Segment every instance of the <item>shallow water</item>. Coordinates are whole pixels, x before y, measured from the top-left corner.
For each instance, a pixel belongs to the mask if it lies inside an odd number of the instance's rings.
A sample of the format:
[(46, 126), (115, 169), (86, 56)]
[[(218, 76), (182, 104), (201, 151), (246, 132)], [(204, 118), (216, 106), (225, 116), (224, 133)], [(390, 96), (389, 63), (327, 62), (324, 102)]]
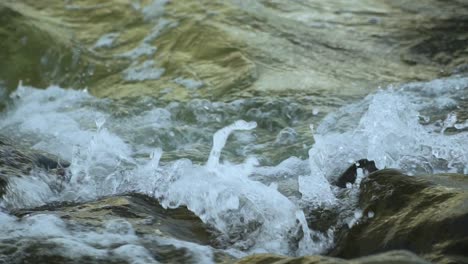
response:
[[(158, 198), (165, 207), (173, 208), (184, 205), (217, 231), (221, 247), (241, 255), (257, 252), (272, 252), (290, 255), (303, 255), (323, 252), (334, 244), (331, 231), (323, 233), (308, 227), (304, 212), (315, 206), (353, 206), (340, 204), (336, 196), (338, 191), (330, 182), (354, 161), (363, 158), (375, 160), (378, 168), (390, 167), (400, 169), (409, 174), (449, 172), (468, 173), (468, 136), (466, 122), (455, 117), (465, 115), (468, 78), (452, 77), (424, 83), (411, 83), (397, 87), (387, 87), (328, 113), (316, 112), (317, 105), (309, 106), (306, 99), (299, 102), (291, 97), (278, 100), (247, 99), (226, 103), (196, 100), (185, 103), (163, 103), (153, 99), (145, 98), (132, 102), (122, 102), (96, 98), (83, 91), (50, 87), (44, 91), (21, 85), (10, 97), (8, 107), (0, 123), (1, 133), (24, 139), (24, 144), (55, 154), (71, 162), (71, 177), (60, 193), (51, 189), (53, 179), (43, 175), (18, 179), (11, 183), (2, 203), (3, 208), (17, 208), (38, 206), (51, 201), (87, 201), (103, 196), (133, 191), (144, 193)], [(13, 216), (2, 212), (2, 231), (3, 239), (14, 239), (15, 235), (35, 237), (45, 236), (60, 240), (67, 254), (100, 254), (93, 243), (88, 239), (93, 233), (72, 234), (62, 220), (42, 221), (47, 215), (32, 217), (22, 221), (32, 221), (31, 226), (15, 221)], [(131, 259), (138, 259), (145, 262), (148, 257), (143, 246), (134, 246), (136, 238), (130, 234), (119, 237), (128, 248), (113, 249)], [(210, 247), (193, 245), (188, 247), (201, 257), (209, 259), (213, 252)], [(36, 224), (42, 226), (43, 234), (30, 233)], [(188, 245), (168, 239), (164, 242), (182, 247)], [(139, 254), (129, 248), (137, 247)], [(353, 214), (359, 218), (359, 210)]]
[[(363, 215), (356, 205), (359, 181), (349, 188), (349, 200), (339, 199), (342, 192), (331, 183), (348, 167), (357, 160), (365, 158), (375, 161), (378, 168), (390, 167), (399, 169), (410, 175), (452, 172), (468, 174), (468, 78), (456, 75), (427, 82), (416, 82), (379, 88), (374, 83), (394, 83), (435, 77), (441, 69), (418, 62), (419, 57), (409, 58), (411, 66), (401, 62), (400, 38), (406, 40), (405, 32), (395, 32), (404, 9), (363, 1), (332, 1), (328, 2), (298, 1), (283, 3), (276, 1), (203, 1), (180, 6), (180, 2), (164, 0), (117, 2), (114, 11), (109, 4), (96, 5), (93, 1), (62, 1), (43, 7), (36, 1), (25, 1), (28, 5), (36, 7), (57, 20), (48, 18), (31, 29), (30, 39), (21, 35), (20, 50), (32, 50), (25, 57), (26, 64), (37, 62), (39, 71), (20, 66), (34, 76), (25, 81), (47, 89), (22, 85), (12, 88), (23, 71), (0, 83), (0, 98), (3, 110), (0, 122), (0, 134), (10, 137), (21, 145), (55, 154), (71, 162), (69, 179), (59, 181), (43, 172), (32, 171), (32, 176), (12, 179), (0, 205), (0, 239), (4, 245), (12, 242), (22, 252), (53, 247), (53, 253), (78, 259), (82, 257), (136, 263), (157, 263), (149, 248), (154, 244), (189, 251), (187, 262), (202, 263), (215, 262), (216, 254), (222, 252), (237, 257), (260, 252), (270, 252), (294, 256), (325, 252), (334, 245), (333, 226), (327, 230), (315, 230), (309, 214), (315, 209), (342, 208), (341, 220), (351, 226)], [(116, 220), (105, 222), (98, 229), (61, 219), (49, 213), (17, 218), (7, 212), (14, 209), (35, 207), (55, 201), (84, 202), (126, 192), (139, 192), (157, 198), (165, 208), (187, 207), (209, 226), (215, 237), (209, 246), (161, 236), (137, 236), (130, 222)], [(54, 43), (36, 36), (38, 28), (54, 35), (54, 24), (63, 23), (83, 30), (67, 39)], [(9, 5), (23, 11), (26, 19), (40, 15), (10, 0)], [(111, 19), (106, 10), (113, 10), (119, 25), (111, 28), (99, 18)], [(411, 18), (431, 19), (445, 16), (427, 9), (431, 16), (410, 14)], [(27, 46), (37, 40), (45, 49)], [(60, 83), (67, 87), (54, 86), (49, 83)]]

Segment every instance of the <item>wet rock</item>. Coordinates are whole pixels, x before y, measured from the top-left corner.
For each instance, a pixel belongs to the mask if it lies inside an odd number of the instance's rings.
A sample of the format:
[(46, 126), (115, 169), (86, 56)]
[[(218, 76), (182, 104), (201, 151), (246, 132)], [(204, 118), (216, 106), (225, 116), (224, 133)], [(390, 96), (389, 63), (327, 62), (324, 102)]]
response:
[[(67, 169), (70, 165), (70, 163), (54, 155), (37, 150), (34, 150), (23, 146), (19, 143), (16, 143), (5, 137), (0, 134), (0, 197), (4, 195), (7, 189), (8, 181), (14, 177), (27, 177), (32, 174), (36, 174), (43, 172), (53, 178), (65, 180), (68, 173)], [(53, 188), (59, 188), (59, 186), (50, 186)]]
[(350, 224), (356, 217), (356, 213), (360, 214), (360, 210), (356, 211), (357, 201), (357, 185), (352, 188), (348, 188), (347, 184), (354, 184), (357, 178), (358, 168), (362, 170), (362, 177), (366, 176), (370, 173), (377, 171), (374, 161), (362, 159), (352, 164), (344, 173), (342, 173), (334, 183), (334, 184), (342, 189), (337, 189), (336, 195), (338, 199), (336, 204), (332, 206), (322, 207), (318, 207), (314, 206), (305, 208), (305, 214), (309, 228), (328, 236), (330, 231), (332, 232), (334, 237), (340, 238), (344, 236), (349, 232)]
[(349, 167), (344, 173), (340, 175), (335, 183), (335, 185), (342, 188), (346, 188), (346, 183), (354, 184), (356, 180), (357, 174), (357, 168), (362, 169), (362, 170), (364, 174), (368, 174), (378, 170), (378, 169), (375, 165), (375, 161), (370, 161), (366, 159), (361, 159)]
[(430, 263), (407, 251), (390, 251), (388, 252), (359, 258), (348, 260), (337, 258), (322, 256), (307, 256), (294, 258), (268, 254), (258, 255), (254, 255), (246, 257), (235, 263), (238, 264), (271, 264), (275, 263), (280, 264), (348, 264), (378, 264), (382, 263), (409, 264), (425, 264)]
[[(44, 231), (39, 233), (34, 231), (15, 239), (0, 239), (0, 254), (6, 263), (132, 263), (137, 260), (152, 263), (159, 261), (166, 263), (197, 263), (203, 261), (198, 254), (208, 254), (202, 250), (197, 252), (197, 248), (210, 244), (211, 233), (201, 220), (186, 208), (182, 207), (175, 209), (165, 209), (154, 199), (137, 193), (119, 196), (102, 198), (96, 201), (76, 204), (70, 203), (62, 203), (50, 204), (38, 208), (17, 210), (10, 212), (17, 217), (15, 224), (25, 223), (34, 226), (36, 221), (42, 217), (47, 217), (49, 226), (44, 226)], [(232, 257), (221, 251), (213, 250), (213, 260), (220, 262), (233, 261)], [(23, 230), (17, 226), (16, 230)]]
[(203, 224), (199, 218), (186, 208), (182, 207), (175, 209), (164, 209), (156, 199), (140, 194), (129, 194), (127, 195), (103, 198), (97, 201), (76, 204), (70, 203), (53, 203), (38, 208), (17, 210), (12, 213), (19, 217), (27, 215), (30, 216), (43, 213), (51, 213), (63, 219), (70, 220), (85, 226), (93, 226), (99, 228), (105, 221), (115, 219), (124, 219), (131, 223), (137, 234), (145, 235), (156, 234), (163, 236), (175, 238), (196, 243), (203, 245), (209, 244), (210, 238), (210, 233), (207, 227)]
[(385, 169), (371, 174), (361, 182), (361, 191), (359, 199), (359, 205), (364, 215), (359, 224), (355, 225), (342, 237), (338, 239), (337, 246), (331, 254), (338, 257), (351, 258), (392, 250), (402, 249), (409, 250), (431, 261), (439, 263), (468, 263), (468, 255), (466, 249), (468, 245), (468, 203), (467, 180), (466, 175), (447, 174), (420, 176), (407, 176), (395, 170)]

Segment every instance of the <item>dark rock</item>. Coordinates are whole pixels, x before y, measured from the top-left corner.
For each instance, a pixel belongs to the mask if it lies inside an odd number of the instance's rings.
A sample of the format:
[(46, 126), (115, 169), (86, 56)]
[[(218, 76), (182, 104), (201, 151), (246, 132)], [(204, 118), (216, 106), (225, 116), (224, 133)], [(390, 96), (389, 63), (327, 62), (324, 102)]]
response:
[[(70, 163), (54, 155), (37, 150), (31, 149), (21, 145), (22, 144), (17, 144), (4, 136), (0, 135), (0, 197), (4, 195), (6, 191), (9, 179), (12, 177), (22, 177), (30, 175), (34, 171), (43, 171), (52, 177), (61, 178), (65, 178), (68, 174), (67, 169), (70, 165)], [(54, 186), (54, 188), (58, 188), (58, 186)]]
[[(195, 243), (199, 245), (210, 245), (212, 236), (210, 230), (200, 219), (185, 207), (180, 207), (176, 209), (164, 209), (156, 199), (140, 194), (128, 194), (120, 196), (108, 197), (96, 201), (84, 203), (62, 203), (50, 204), (38, 208), (17, 210), (10, 213), (18, 217), (17, 222), (26, 222), (35, 217), (43, 215), (51, 215), (60, 219), (65, 223), (67, 232), (63, 235), (56, 232), (50, 235), (42, 237), (24, 235), (21, 239), (0, 239), (0, 264), (3, 259), (7, 263), (134, 263), (120, 254), (119, 248), (136, 245), (144, 248), (149, 254), (151, 259), (166, 263), (197, 263), (197, 256), (186, 247), (182, 243)], [(128, 240), (120, 239), (112, 243), (100, 243), (92, 239), (93, 234), (114, 234), (119, 238), (126, 237), (127, 229), (120, 230), (106, 226), (109, 221), (119, 221), (125, 226), (130, 226), (136, 237)], [(233, 261), (232, 257), (221, 251), (214, 250), (215, 261)], [(68, 243), (75, 244), (79, 247), (90, 248), (87, 250), (70, 250)], [(165, 239), (180, 241), (182, 245), (175, 246), (170, 243), (164, 243)], [(101, 254), (95, 254), (98, 250)]]
[(361, 168), (365, 174), (371, 173), (378, 170), (378, 169), (375, 165), (375, 161), (370, 161), (366, 159), (361, 159), (351, 166), (342, 174), (339, 177), (335, 184), (339, 187), (344, 188), (346, 188), (346, 184), (349, 183), (354, 184), (355, 181), (357, 176), (357, 168)]
[(51, 213), (64, 219), (72, 220), (82, 225), (99, 227), (105, 221), (117, 218), (126, 220), (132, 224), (136, 232), (142, 234), (159, 233), (167, 237), (171, 237), (204, 245), (209, 244), (210, 240), (210, 233), (207, 228), (200, 219), (185, 207), (181, 207), (174, 209), (164, 209), (156, 199), (140, 194), (133, 193), (128, 195), (103, 198), (99, 200), (86, 203), (54, 203), (31, 209), (22, 209), (11, 212), (19, 217), (27, 215), (30, 216), (43, 213)]
[(385, 253), (363, 257), (350, 260), (346, 260), (338, 258), (329, 257), (317, 255), (311, 256), (297, 257), (297, 258), (266, 254), (254, 255), (246, 257), (235, 263), (238, 264), (275, 264), (273, 263), (282, 264), (348, 264), (382, 264), (386, 263), (401, 264), (425, 264), (429, 263), (410, 252), (401, 250), (399, 251), (390, 251)]
[[(442, 263), (468, 263), (468, 200), (467, 186), (468, 180), (465, 175), (430, 175), (418, 177), (405, 175), (396, 170), (384, 169), (371, 174), (361, 182), (361, 191), (359, 199), (359, 206), (363, 209), (364, 217), (359, 224), (353, 226), (345, 236), (337, 243), (337, 247), (332, 251), (331, 255), (346, 258), (352, 258), (392, 250), (402, 249), (409, 250), (431, 261)], [(456, 180), (463, 184), (455, 184)], [(448, 179), (450, 176), (453, 180)]]

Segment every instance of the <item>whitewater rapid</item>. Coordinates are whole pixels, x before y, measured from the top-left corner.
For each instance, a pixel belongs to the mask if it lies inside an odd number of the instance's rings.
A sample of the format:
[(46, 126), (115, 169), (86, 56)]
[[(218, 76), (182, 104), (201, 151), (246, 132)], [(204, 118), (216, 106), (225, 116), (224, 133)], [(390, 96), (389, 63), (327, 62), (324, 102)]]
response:
[[(54, 86), (42, 90), (20, 85), (10, 97), (9, 105), (0, 124), (0, 132), (19, 138), (26, 138), (32, 147), (55, 154), (71, 162), (71, 177), (60, 192), (50, 189), (53, 180), (45, 175), (13, 179), (2, 202), (3, 209), (33, 207), (54, 201), (89, 201), (100, 197), (134, 191), (156, 197), (166, 209), (185, 205), (205, 222), (219, 232), (219, 238), (231, 253), (238, 256), (260, 252), (271, 252), (289, 255), (303, 255), (323, 252), (333, 245), (332, 229), (324, 233), (309, 228), (305, 215), (305, 208), (336, 206), (339, 202), (336, 194), (339, 190), (330, 183), (354, 161), (364, 158), (374, 160), (378, 168), (390, 167), (400, 169), (410, 175), (452, 172), (468, 174), (468, 145), (467, 120), (458, 120), (457, 114), (466, 112), (468, 78), (452, 77), (428, 82), (414, 83), (381, 89), (355, 102), (336, 109), (311, 126), (307, 136), (314, 141), (308, 152), (309, 158), (290, 156), (278, 164), (268, 166), (262, 163), (264, 159), (258, 152), (262, 144), (262, 134), (255, 134), (258, 124), (268, 118), (274, 119), (277, 112), (262, 112), (256, 108), (250, 120), (243, 114), (226, 118), (219, 114), (225, 109), (232, 112), (244, 110), (247, 103), (241, 100), (227, 103), (194, 100), (188, 103), (157, 104), (147, 98), (136, 103), (141, 109), (126, 109), (111, 100), (95, 98), (86, 91), (64, 89)], [(128, 222), (125, 234), (109, 232), (100, 234), (67, 230), (62, 220), (50, 215), (41, 215), (28, 218), (29, 225), (19, 222), (5, 211), (0, 214), (0, 238), (14, 238), (20, 236), (42, 237), (61, 240), (66, 249), (64, 254), (101, 254), (100, 250), (90, 247), (91, 241), (105, 241), (115, 236), (128, 246), (115, 252), (151, 264), (149, 255), (140, 244)], [(212, 248), (179, 241), (165, 239), (166, 243), (188, 248), (206, 262), (212, 257)], [(283, 146), (295, 141), (299, 129), (290, 128), (278, 132), (276, 146)], [(229, 148), (237, 160), (231, 161), (223, 152), (231, 140), (236, 143)], [(194, 158), (179, 157), (178, 152), (191, 152)], [(193, 117), (181, 120), (180, 115), (186, 116), (188, 111)], [(316, 116), (318, 111), (314, 110), (309, 116)], [(358, 193), (357, 184), (351, 187)], [(359, 218), (359, 211), (357, 207), (355, 215)]]

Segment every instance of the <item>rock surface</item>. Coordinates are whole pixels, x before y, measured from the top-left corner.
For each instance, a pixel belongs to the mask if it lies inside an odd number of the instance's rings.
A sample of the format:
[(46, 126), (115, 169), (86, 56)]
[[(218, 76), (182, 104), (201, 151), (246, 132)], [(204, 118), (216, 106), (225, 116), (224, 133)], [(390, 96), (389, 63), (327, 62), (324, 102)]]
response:
[(430, 263), (407, 251), (390, 251), (385, 253), (349, 260), (346, 260), (337, 258), (321, 256), (308, 256), (295, 258), (273, 255), (269, 254), (249, 256), (238, 261), (237, 264), (276, 264), (381, 264), (385, 263), (404, 264), (423, 264)]
[[(15, 142), (1, 135), (0, 136), (0, 197), (4, 195), (8, 188), (8, 183), (12, 178), (25, 177), (29, 176), (33, 173), (37, 175), (41, 172), (43, 172), (48, 175), (53, 175), (53, 177), (60, 180), (61, 177), (64, 181), (67, 176), (67, 168), (70, 164), (70, 163), (51, 154), (21, 146), (21, 142)], [(59, 186), (54, 186), (55, 188), (59, 188)]]
[[(451, 74), (468, 75), (468, 17), (468, 3), (464, 0), (430, 0), (422, 2), (397, 0), (275, 1), (224, 1), (108, 0), (97, 3), (93, 0), (5, 0), (0, 2), (0, 95), (4, 99), (3, 86), (11, 93), (21, 80), (28, 85), (44, 87), (54, 84), (77, 89), (87, 88), (94, 96), (133, 100), (131, 97), (153, 96), (162, 101), (186, 101), (195, 98), (205, 98), (214, 101), (231, 101), (241, 98), (260, 98), (266, 109), (270, 98), (289, 107), (290, 101), (280, 101), (285, 96), (306, 99), (298, 104), (312, 104), (319, 99), (323, 107), (343, 105), (345, 100), (362, 97), (380, 85), (430, 79)], [(429, 260), (442, 263), (467, 263), (467, 181), (464, 175), (436, 175), (425, 178), (404, 176), (394, 171), (383, 170), (373, 174), (363, 182), (360, 201), (365, 217), (348, 232), (343, 232), (332, 255), (349, 258), (396, 249), (410, 250)], [(210, 245), (210, 235), (205, 226), (186, 209), (164, 210), (152, 198), (136, 195), (127, 195), (80, 204), (51, 204), (37, 209), (16, 211), (17, 218), (0, 215), (8, 224), (2, 229), (22, 234), (29, 224), (43, 217), (58, 225), (59, 233), (54, 235), (47, 233), (1, 240), (0, 262), (13, 263), (93, 263), (104, 261), (111, 263), (126, 262), (123, 245), (119, 243), (73, 241), (95, 252), (92, 256), (79, 251), (76, 256), (64, 255), (59, 246), (66, 239), (85, 234), (120, 233), (105, 226), (107, 222), (116, 220), (124, 226), (132, 225), (130, 238), (156, 259), (175, 262), (201, 262), (186, 250), (163, 245), (163, 237), (205, 245)], [(10, 180), (27, 176), (38, 171), (55, 179), (66, 176), (66, 162), (0, 139), (0, 197), (5, 198)], [(295, 259), (275, 256), (249, 257), (245, 259), (262, 263), (270, 261), (344, 263), (379, 263), (393, 261), (400, 263), (417, 263), (421, 260), (406, 252), (393, 252), (363, 259), (370, 262), (356, 262), (318, 256)], [(278, 115), (290, 115), (285, 107), (274, 111), (259, 126), (281, 129), (288, 126)], [(308, 218), (328, 217), (317, 229), (326, 232), (338, 216), (333, 212), (321, 212)], [(218, 261), (234, 261), (229, 256), (219, 253)], [(294, 142), (294, 131), (285, 131), (287, 136)], [(51, 181), (52, 187), (59, 191), (59, 182)], [(190, 107), (186, 113), (197, 123)], [(460, 107), (461, 117), (466, 118), (464, 107)], [(341, 186), (355, 179), (354, 173)], [(298, 106), (296, 112), (311, 112)], [(266, 111), (263, 106), (256, 110), (261, 114)]]
[[(32, 230), (25, 234), (21, 233), (24, 228), (16, 227), (16, 232), (21, 237), (14, 239), (0, 239), (0, 263), (129, 263), (129, 259), (144, 258), (146, 253), (148, 258), (146, 263), (153, 263), (154, 259), (166, 263), (195, 263), (204, 262), (196, 254), (208, 254), (202, 250), (198, 253), (196, 249), (209, 244), (211, 235), (207, 227), (191, 212), (184, 207), (173, 209), (163, 209), (156, 200), (144, 195), (136, 194), (129, 194), (121, 196), (109, 197), (87, 203), (73, 204), (68, 203), (52, 204), (33, 209), (20, 209), (12, 212), (18, 219), (14, 220), (17, 225), (28, 224), (34, 228), (34, 223), (43, 217), (47, 218), (48, 224), (44, 223), (40, 225), (44, 231)], [(234, 260), (228, 254), (214, 250), (213, 259), (220, 263)], [(137, 252), (132, 255), (128, 255), (127, 248)]]
[(97, 227), (101, 226), (103, 222), (113, 219), (124, 219), (131, 223), (136, 233), (148, 235), (155, 234), (167, 237), (171, 237), (204, 245), (208, 244), (210, 240), (210, 234), (206, 226), (202, 223), (200, 219), (186, 208), (182, 207), (175, 209), (165, 209), (154, 199), (144, 195), (138, 194), (129, 194), (129, 195), (110, 197), (105, 198), (92, 202), (76, 204), (52, 204), (32, 209), (23, 209), (14, 211), (15, 215), (19, 216), (40, 214), (45, 212), (53, 214), (63, 219), (70, 220), (85, 226), (93, 226)]
[(467, 180), (466, 175), (451, 174), (431, 175), (418, 177), (405, 175), (395, 170), (385, 169), (371, 174), (362, 181), (359, 205), (363, 210), (363, 217), (359, 224), (355, 225), (337, 242), (337, 246), (331, 254), (335, 256), (350, 258), (392, 250), (402, 249), (409, 250), (431, 261), (438, 263), (468, 263), (468, 204)]

